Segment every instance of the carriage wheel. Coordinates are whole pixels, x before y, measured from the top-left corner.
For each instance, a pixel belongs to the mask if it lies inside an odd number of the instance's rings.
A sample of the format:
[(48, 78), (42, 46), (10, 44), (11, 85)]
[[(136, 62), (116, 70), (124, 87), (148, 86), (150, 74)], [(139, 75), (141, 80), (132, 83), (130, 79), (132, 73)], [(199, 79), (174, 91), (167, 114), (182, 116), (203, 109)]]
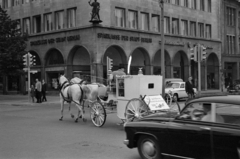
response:
[(133, 98), (135, 99), (131, 99), (127, 104), (125, 112), (125, 116), (126, 122), (131, 122), (137, 119), (140, 119), (147, 115), (148, 113), (149, 108), (148, 107), (143, 101), (137, 98)]
[(106, 113), (105, 109), (101, 103), (102, 102), (97, 101), (93, 103), (90, 110), (90, 116), (92, 121), (95, 126), (100, 127), (104, 125), (106, 120)]

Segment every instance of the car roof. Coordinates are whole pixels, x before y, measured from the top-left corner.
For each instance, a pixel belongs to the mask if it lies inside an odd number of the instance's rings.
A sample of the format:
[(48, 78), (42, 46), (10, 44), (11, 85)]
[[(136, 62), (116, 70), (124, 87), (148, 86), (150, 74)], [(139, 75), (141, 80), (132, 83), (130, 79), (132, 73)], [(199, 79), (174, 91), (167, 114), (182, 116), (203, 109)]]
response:
[(191, 100), (186, 103), (186, 105), (191, 103), (200, 102), (204, 102), (208, 103), (206, 102), (213, 103), (222, 103), (235, 104), (240, 105), (240, 100), (239, 96), (233, 95), (219, 95), (215, 96), (209, 96), (196, 98)]

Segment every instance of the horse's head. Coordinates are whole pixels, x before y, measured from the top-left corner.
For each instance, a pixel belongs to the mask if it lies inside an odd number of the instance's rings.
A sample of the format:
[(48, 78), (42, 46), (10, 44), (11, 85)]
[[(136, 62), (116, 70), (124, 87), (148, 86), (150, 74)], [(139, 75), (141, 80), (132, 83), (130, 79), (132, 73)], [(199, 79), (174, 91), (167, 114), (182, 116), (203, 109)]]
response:
[(59, 79), (59, 83), (61, 86), (64, 82), (68, 82), (68, 80), (64, 75), (60, 75)]

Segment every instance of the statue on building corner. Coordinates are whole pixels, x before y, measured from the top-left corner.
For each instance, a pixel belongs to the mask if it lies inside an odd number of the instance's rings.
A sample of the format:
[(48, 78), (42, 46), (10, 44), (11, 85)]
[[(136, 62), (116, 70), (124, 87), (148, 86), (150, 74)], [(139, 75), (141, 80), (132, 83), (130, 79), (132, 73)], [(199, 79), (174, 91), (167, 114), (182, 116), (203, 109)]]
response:
[(98, 0), (93, 0), (95, 1), (91, 3), (91, 0), (88, 2), (89, 4), (92, 8), (91, 18), (90, 22), (91, 22), (95, 24), (101, 23), (102, 21), (101, 22), (99, 12), (100, 10), (100, 3), (96, 1)]

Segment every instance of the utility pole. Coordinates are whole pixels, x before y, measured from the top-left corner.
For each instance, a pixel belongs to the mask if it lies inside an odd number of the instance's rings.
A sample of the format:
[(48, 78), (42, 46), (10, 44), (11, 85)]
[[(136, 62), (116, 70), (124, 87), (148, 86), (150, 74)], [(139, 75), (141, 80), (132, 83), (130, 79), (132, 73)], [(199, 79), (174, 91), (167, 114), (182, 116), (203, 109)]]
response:
[(165, 98), (165, 51), (164, 47), (165, 43), (164, 30), (164, 0), (158, 0), (160, 1), (161, 13), (161, 66), (162, 82), (162, 97)]
[(198, 92), (199, 96), (201, 92), (201, 57), (202, 51), (201, 52), (202, 48), (202, 47), (199, 43), (197, 46), (198, 50), (197, 48), (198, 52)]

